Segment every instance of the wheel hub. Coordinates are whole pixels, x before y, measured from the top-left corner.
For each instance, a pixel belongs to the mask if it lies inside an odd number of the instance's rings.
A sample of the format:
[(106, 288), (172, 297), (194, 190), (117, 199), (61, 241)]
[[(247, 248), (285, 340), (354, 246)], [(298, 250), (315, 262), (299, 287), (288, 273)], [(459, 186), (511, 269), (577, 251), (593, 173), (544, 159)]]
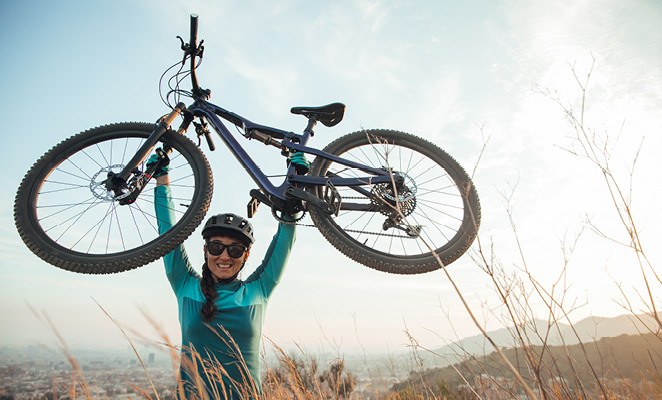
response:
[(116, 174), (122, 171), (125, 165), (121, 164), (115, 164), (106, 167), (102, 167), (99, 171), (92, 176), (89, 186), (90, 190), (94, 197), (103, 201), (111, 202), (125, 198), (131, 193), (128, 191), (118, 196), (111, 190), (107, 190), (106, 182), (109, 176)]
[(395, 188), (392, 183), (383, 183), (372, 186), (372, 193), (371, 202), (376, 206), (380, 213), (390, 217), (399, 217), (397, 208), (399, 207), (400, 211), (405, 217), (410, 215), (416, 207), (416, 195), (417, 187), (413, 179), (405, 173), (399, 173), (404, 179), (404, 184), (399, 188)]

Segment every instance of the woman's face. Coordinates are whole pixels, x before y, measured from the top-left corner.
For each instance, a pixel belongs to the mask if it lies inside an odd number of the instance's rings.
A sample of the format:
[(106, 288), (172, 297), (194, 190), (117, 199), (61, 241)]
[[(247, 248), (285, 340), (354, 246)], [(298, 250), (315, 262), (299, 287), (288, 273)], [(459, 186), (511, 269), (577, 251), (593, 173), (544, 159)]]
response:
[[(228, 279), (238, 274), (249, 254), (248, 250), (241, 254), (240, 258), (233, 258), (228, 254), (228, 250), (226, 247), (220, 255), (214, 255), (209, 252), (207, 244), (206, 243), (204, 249), (207, 259), (207, 263), (210, 270), (215, 281), (224, 280)], [(216, 242), (227, 246), (232, 245), (238, 245), (242, 247), (245, 247), (243, 243), (236, 239), (224, 236), (213, 236), (206, 241), (209, 243)]]

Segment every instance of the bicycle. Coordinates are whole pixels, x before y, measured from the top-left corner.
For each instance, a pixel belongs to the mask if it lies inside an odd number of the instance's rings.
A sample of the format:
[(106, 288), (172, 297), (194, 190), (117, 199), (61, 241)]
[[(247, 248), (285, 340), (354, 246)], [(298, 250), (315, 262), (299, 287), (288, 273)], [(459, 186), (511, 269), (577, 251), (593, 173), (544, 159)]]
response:
[[(92, 274), (118, 273), (145, 265), (165, 255), (184, 241), (203, 220), (212, 198), (213, 178), (210, 166), (200, 147), (203, 135), (211, 151), (215, 149), (209, 126), (217, 133), (260, 189), (251, 190), (247, 213), (251, 218), (261, 203), (269, 207), (278, 220), (288, 223), (300, 223), (301, 218), (285, 219), (285, 215), (309, 213), (314, 225), (333, 246), (353, 260), (380, 271), (402, 274), (416, 274), (435, 270), (454, 261), (467, 251), (477, 234), (480, 222), (480, 205), (476, 189), (464, 169), (445, 151), (426, 140), (403, 132), (379, 129), (362, 130), (338, 138), (321, 150), (308, 146), (317, 123), (332, 128), (343, 119), (345, 106), (339, 102), (319, 107), (293, 107), (290, 112), (307, 117), (307, 125), (302, 134), (258, 124), (209, 102), (211, 90), (199, 87), (196, 71), (202, 61), (205, 40), (197, 41), (198, 17), (192, 13), (188, 44), (178, 35), (184, 55), (182, 60), (164, 72), (161, 81), (170, 70), (177, 69), (168, 81), (169, 92), (162, 99), (172, 110), (155, 123), (118, 123), (93, 128), (66, 139), (44, 154), (27, 172), (19, 187), (15, 200), (14, 217), (19, 234), (29, 249), (44, 261), (69, 271)], [(261, 142), (279, 150), (284, 158), (299, 152), (315, 157), (307, 174), (298, 174), (295, 165), (288, 165), (282, 184), (274, 185), (238, 141), (240, 137)], [(153, 209), (153, 196), (148, 189), (155, 185), (153, 174), (169, 162), (170, 182), (175, 202), (175, 225), (159, 236)], [(198, 145), (184, 135), (192, 125), (196, 128)], [(190, 76), (192, 91), (182, 90), (179, 84)], [(221, 118), (237, 127), (237, 137), (222, 123)], [(179, 116), (183, 119), (176, 131), (170, 127)], [(179, 100), (183, 95), (193, 100), (189, 107)], [(147, 164), (147, 160), (155, 154), (158, 162)]]

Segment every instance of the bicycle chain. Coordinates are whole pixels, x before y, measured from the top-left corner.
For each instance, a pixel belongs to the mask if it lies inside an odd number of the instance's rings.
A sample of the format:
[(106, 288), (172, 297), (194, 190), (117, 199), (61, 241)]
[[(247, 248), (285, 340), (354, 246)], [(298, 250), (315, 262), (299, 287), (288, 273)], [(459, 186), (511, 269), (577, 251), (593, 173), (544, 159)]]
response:
[[(362, 234), (382, 236), (400, 238), (413, 239), (415, 238), (408, 235), (404, 235), (390, 234), (378, 232), (368, 232), (356, 230), (348, 229), (342, 229), (346, 232), (357, 233)], [(309, 224), (297, 223), (305, 217), (306, 213), (307, 212), (303, 211), (301, 216), (294, 221), (285, 221), (275, 215), (275, 211), (276, 210), (272, 209), (272, 213), (277, 220), (284, 223), (284, 224), (301, 226), (304, 227), (310, 227), (317, 228), (317, 226), (313, 224)], [(343, 199), (365, 199), (365, 197), (343, 197)]]

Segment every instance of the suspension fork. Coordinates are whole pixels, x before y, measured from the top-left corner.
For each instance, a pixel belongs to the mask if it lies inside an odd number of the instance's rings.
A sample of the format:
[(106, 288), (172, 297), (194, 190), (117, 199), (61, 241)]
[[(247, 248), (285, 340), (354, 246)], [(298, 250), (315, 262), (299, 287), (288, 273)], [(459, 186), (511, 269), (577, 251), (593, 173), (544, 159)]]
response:
[(127, 187), (127, 181), (131, 175), (135, 171), (138, 166), (152, 150), (178, 115), (182, 113), (185, 109), (185, 104), (180, 102), (176, 106), (167, 116), (161, 120), (143, 144), (125, 166), (121, 172), (117, 174), (109, 172), (106, 182), (106, 189), (114, 192), (116, 197), (122, 197), (119, 204), (129, 204), (133, 202), (143, 187), (136, 187), (138, 193), (129, 197), (128, 198), (123, 190)]

